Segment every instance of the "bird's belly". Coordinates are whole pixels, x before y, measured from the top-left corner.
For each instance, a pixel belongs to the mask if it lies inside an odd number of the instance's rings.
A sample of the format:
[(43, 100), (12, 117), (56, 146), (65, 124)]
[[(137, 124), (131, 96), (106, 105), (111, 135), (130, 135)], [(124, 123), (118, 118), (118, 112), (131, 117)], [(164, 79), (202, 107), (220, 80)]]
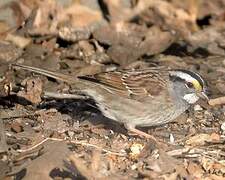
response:
[(135, 125), (137, 126), (142, 127), (152, 126), (155, 126), (165, 124), (174, 120), (175, 119), (185, 111), (187, 109), (164, 109), (160, 111), (159, 112), (159, 113), (150, 113), (145, 116), (145, 118), (141, 117), (138, 117), (136, 121), (139, 123)]
[[(93, 99), (95, 99), (97, 105), (103, 114), (105, 116), (109, 118), (118, 122), (135, 126), (142, 126), (140, 127), (149, 126), (154, 126), (164, 124), (173, 120), (185, 111), (188, 107), (184, 106), (180, 106), (178, 107), (174, 104), (163, 103), (158, 101), (153, 103), (151, 102), (148, 104), (138, 101), (126, 98), (115, 98), (115, 96), (110, 97), (109, 95), (107, 99), (105, 99), (105, 97), (100, 94), (96, 93), (92, 95)], [(90, 90), (89, 93), (90, 95)]]
[(174, 106), (172, 107), (164, 106), (162, 105), (158, 110), (156, 106), (156, 109), (148, 109), (145, 107), (139, 105), (131, 106), (127, 107), (125, 103), (120, 107), (115, 108), (115, 106), (113, 107), (109, 107), (108, 104), (102, 104), (99, 107), (103, 114), (105, 116), (116, 121), (126, 124), (131, 124), (134, 126), (144, 127), (147, 126), (155, 126), (164, 124), (169, 122), (173, 120), (183, 113), (187, 108), (188, 107), (180, 107), (178, 108)]

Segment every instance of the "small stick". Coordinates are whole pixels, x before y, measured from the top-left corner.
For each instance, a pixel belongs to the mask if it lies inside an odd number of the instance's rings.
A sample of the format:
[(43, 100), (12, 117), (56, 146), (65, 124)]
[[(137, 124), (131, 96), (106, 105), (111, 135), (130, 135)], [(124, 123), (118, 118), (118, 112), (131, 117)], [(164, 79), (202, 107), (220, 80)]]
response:
[(21, 152), (25, 152), (33, 150), (44, 143), (49, 140), (56, 141), (67, 141), (67, 142), (79, 145), (90, 147), (92, 147), (102, 151), (108, 154), (110, 154), (118, 156), (126, 156), (126, 153), (120, 153), (111, 151), (100, 147), (96, 145), (92, 144), (82, 141), (72, 141), (63, 139), (55, 138), (46, 138), (37, 144), (27, 149), (21, 149), (16, 151), (23, 153)]
[(214, 99), (210, 99), (208, 102), (210, 106), (211, 105), (212, 106), (225, 104), (225, 96), (221, 97), (219, 97)]

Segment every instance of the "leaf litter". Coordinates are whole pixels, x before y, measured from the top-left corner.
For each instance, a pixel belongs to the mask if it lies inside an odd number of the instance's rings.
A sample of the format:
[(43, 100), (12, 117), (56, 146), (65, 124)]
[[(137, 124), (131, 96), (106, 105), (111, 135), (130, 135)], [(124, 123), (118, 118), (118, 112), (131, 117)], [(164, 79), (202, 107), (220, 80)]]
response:
[[(58, 1), (52, 0), (32, 1), (23, 0), (0, 3), (0, 76), (0, 169), (0, 179), (12, 178), (21, 179), (164, 179), (223, 179), (225, 175), (225, 150), (224, 145), (225, 139), (224, 122), (225, 116), (224, 95), (225, 71), (224, 54), (225, 50), (224, 41), (224, 0), (206, 1), (127, 0), (91, 1)], [(67, 84), (30, 73), (8, 68), (12, 62), (20, 63), (57, 71), (75, 76), (91, 74), (118, 69), (143, 68), (160, 65), (172, 68), (185, 68), (200, 72), (208, 82), (210, 91), (210, 100), (208, 105), (201, 102), (171, 123), (162, 126), (143, 129), (163, 142), (158, 146), (149, 140), (134, 136), (128, 135), (124, 127), (103, 117), (93, 102), (79, 95), (73, 96), (69, 99), (58, 98), (63, 94), (64, 98), (72, 91)], [(8, 17), (2, 15), (6, 13)]]

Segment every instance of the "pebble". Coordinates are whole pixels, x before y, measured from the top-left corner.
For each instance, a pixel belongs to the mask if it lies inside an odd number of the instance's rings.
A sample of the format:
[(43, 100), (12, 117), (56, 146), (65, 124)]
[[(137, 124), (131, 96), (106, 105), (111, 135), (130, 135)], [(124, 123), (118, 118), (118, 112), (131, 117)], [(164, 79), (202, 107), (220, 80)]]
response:
[(221, 129), (224, 133), (225, 131), (225, 123), (224, 121), (221, 125)]
[(202, 111), (204, 109), (199, 105), (198, 104), (194, 106), (194, 111)]
[(137, 167), (134, 163), (131, 167), (132, 171), (133, 170), (137, 169)]
[(170, 139), (170, 143), (173, 144), (175, 143), (175, 139), (173, 135), (174, 134), (170, 134), (169, 139)]

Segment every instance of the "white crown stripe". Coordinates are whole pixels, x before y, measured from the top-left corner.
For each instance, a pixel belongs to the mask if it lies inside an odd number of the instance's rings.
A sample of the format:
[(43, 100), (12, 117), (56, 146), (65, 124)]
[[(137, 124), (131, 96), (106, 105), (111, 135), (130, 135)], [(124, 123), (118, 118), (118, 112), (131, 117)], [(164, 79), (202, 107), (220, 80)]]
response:
[[(192, 82), (197, 80), (197, 79), (186, 73), (179, 71), (172, 71), (169, 73), (173, 76), (176, 76), (188, 82)], [(204, 82), (202, 78), (197, 74), (194, 75), (196, 75)]]

